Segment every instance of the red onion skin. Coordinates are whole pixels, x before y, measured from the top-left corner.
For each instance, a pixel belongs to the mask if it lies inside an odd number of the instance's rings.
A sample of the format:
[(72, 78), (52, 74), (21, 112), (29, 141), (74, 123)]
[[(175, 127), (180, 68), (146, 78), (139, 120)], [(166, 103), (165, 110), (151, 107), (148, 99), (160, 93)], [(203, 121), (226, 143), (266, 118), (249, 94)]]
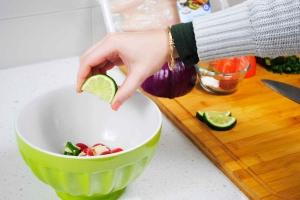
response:
[(182, 96), (188, 93), (192, 90), (195, 85), (197, 76), (195, 66), (185, 66), (180, 58), (175, 58), (175, 66), (174, 71), (170, 71), (167, 63), (165, 63), (161, 69), (153, 75), (149, 77), (143, 82), (141, 86), (144, 91), (152, 95), (159, 97), (170, 98), (170, 99)]

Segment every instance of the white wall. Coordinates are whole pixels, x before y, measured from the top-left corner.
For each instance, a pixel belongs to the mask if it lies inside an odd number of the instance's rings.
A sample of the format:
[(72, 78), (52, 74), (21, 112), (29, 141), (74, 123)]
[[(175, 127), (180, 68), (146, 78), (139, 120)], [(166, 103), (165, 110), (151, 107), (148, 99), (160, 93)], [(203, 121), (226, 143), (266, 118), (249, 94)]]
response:
[(56, 59), (78, 56), (93, 44), (100, 39), (106, 34), (106, 30), (101, 11), (99, 0), (0, 0), (0, 69), (24, 65)]
[[(0, 0), (0, 69), (2, 69), (34, 63), (69, 57), (78, 56), (100, 39), (106, 34), (106, 30), (99, 1), (102, 0)], [(214, 11), (220, 10), (220, 2), (225, 0), (210, 0), (212, 7)], [(245, 0), (226, 0), (230, 6), (243, 2)]]

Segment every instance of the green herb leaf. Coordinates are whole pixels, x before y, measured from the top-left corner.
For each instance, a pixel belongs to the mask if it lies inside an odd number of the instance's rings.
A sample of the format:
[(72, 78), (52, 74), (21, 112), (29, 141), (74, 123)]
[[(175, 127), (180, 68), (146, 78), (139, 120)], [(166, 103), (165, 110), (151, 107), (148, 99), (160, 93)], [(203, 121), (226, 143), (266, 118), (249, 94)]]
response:
[(273, 73), (284, 74), (282, 73), (289, 74), (300, 74), (300, 58), (294, 55), (295, 56), (282, 57), (284, 56), (273, 58), (264, 58), (264, 63), (263, 63), (267, 70), (273, 72)]

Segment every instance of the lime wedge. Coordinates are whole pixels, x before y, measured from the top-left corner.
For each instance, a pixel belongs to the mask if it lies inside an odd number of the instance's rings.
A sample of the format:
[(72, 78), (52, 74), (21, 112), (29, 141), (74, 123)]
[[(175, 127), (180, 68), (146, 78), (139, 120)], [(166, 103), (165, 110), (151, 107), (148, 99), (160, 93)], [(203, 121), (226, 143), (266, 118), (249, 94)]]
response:
[(110, 76), (103, 74), (97, 74), (99, 75), (94, 75), (90, 77), (86, 80), (82, 86), (82, 90), (95, 95), (99, 97), (101, 99), (110, 103), (111, 103), (118, 89), (117, 85), (113, 78), (110, 77)]
[(223, 112), (214, 111), (210, 111), (208, 112), (204, 112), (203, 118), (206, 124), (211, 128), (215, 130), (218, 130), (223, 131), (232, 129), (236, 124), (237, 123), (237, 119), (233, 117), (229, 116), (231, 115), (231, 112), (227, 111)]
[(204, 115), (203, 117), (204, 113), (203, 111), (197, 111), (196, 114), (196, 118), (203, 122), (204, 122), (204, 117), (203, 119)]
[[(207, 111), (205, 112), (209, 112), (211, 114), (218, 114), (222, 115), (231, 116), (231, 112), (229, 111)], [(204, 122), (204, 115), (205, 111), (201, 111), (200, 110), (196, 112), (196, 118), (203, 122)]]

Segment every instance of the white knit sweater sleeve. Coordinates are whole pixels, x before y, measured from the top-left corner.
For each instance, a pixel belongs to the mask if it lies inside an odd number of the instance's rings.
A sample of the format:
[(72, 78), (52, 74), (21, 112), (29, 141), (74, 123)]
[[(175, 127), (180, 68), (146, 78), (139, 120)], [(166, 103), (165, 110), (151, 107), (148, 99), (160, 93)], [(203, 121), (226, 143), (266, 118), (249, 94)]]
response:
[(300, 54), (300, 0), (249, 0), (240, 4), (218, 12), (200, 17), (193, 20), (193, 24), (199, 60), (204, 61), (215, 60), (219, 58), (252, 55), (263, 57), (273, 57), (281, 55), (291, 55)]

